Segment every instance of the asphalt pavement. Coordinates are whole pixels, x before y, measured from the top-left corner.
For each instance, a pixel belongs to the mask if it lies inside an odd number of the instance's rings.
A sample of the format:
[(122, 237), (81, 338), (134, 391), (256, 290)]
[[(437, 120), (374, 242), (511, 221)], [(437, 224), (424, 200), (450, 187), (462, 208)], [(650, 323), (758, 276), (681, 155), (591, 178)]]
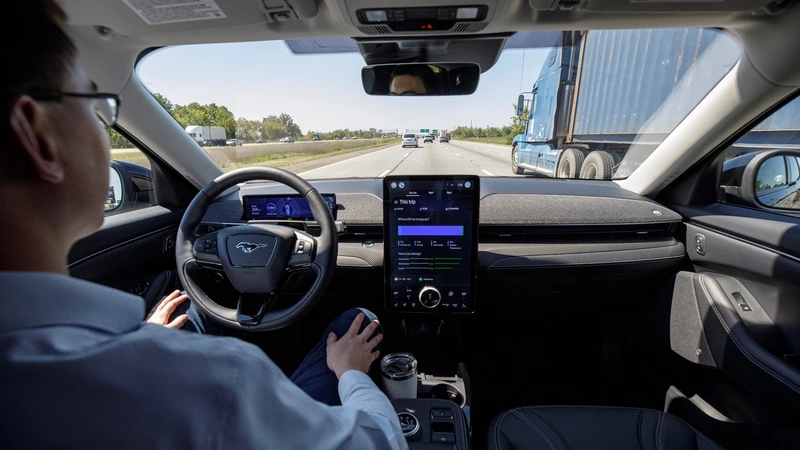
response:
[(464, 141), (452, 141), (448, 143), (420, 143), (418, 148), (408, 147), (403, 149), (400, 144), (384, 149), (360, 155), (300, 173), (304, 178), (312, 179), (358, 177), (379, 178), (390, 175), (453, 174), (472, 174), (482, 176), (516, 176), (511, 171), (511, 147), (489, 144), (483, 144)]

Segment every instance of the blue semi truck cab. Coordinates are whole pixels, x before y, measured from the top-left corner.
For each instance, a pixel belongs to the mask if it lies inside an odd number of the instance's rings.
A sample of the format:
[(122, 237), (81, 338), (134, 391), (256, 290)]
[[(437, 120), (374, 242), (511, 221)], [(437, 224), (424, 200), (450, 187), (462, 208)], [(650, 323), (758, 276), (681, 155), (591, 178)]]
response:
[[(531, 172), (542, 176), (564, 178), (609, 179), (627, 177), (691, 111), (739, 60), (739, 46), (733, 38), (718, 29), (677, 29), (564, 31), (549, 52), (531, 90), (521, 95), (517, 113), (521, 114), (526, 101), (529, 109), (525, 132), (515, 137), (512, 144), (511, 169), (516, 174)], [(636, 152), (627, 152), (635, 142)]]

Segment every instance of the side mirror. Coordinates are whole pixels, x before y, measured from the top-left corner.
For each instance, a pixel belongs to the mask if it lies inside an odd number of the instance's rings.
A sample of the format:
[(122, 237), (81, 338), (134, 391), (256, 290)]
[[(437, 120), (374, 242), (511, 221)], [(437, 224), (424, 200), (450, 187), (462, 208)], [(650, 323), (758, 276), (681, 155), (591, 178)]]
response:
[(800, 210), (800, 152), (775, 150), (762, 153), (753, 158), (746, 166), (742, 178), (742, 194), (743, 200), (752, 205), (779, 209)]
[(474, 93), (477, 88), (481, 71), (479, 65), (472, 63), (412, 63), (408, 64), (385, 64), (362, 67), (362, 83), (365, 93), (372, 95), (384, 96), (389, 95), (395, 96), (468, 95)]
[(155, 194), (152, 173), (151, 169), (131, 162), (116, 160), (111, 160), (109, 183), (109, 193), (105, 207), (105, 215), (112, 215), (157, 204)]
[(122, 199), (124, 198), (124, 191), (122, 177), (118, 171), (113, 167), (109, 167), (110, 172), (109, 175), (109, 190), (106, 204), (105, 205), (105, 212), (113, 211), (120, 207), (122, 203)]
[(523, 114), (524, 110), (524, 106), (525, 102), (524, 95), (520, 94), (518, 98), (516, 114), (519, 116)]

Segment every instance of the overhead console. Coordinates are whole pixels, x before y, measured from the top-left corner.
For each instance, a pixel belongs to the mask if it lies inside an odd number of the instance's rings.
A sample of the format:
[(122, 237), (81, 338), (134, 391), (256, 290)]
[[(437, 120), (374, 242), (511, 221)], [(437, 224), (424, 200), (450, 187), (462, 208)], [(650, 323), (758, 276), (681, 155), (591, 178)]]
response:
[(401, 312), (469, 313), (475, 310), (474, 300), (476, 289), (480, 179), (476, 176), (394, 176), (384, 178), (384, 268), (385, 302), (387, 310)]
[(367, 35), (416, 34), (426, 33), (439, 35), (452, 33), (461, 34), (477, 33), (483, 30), (494, 20), (501, 17), (507, 6), (508, 0), (481, 0), (475, 1), (453, 0), (439, 0), (432, 2), (425, 0), (413, 0), (400, 3), (395, 1), (377, 0), (339, 0), (340, 7), (345, 6), (341, 10), (348, 20), (363, 33)]
[(485, 20), (488, 14), (488, 5), (470, 5), (468, 6), (418, 7), (414, 8), (398, 8), (360, 9), (355, 12), (361, 25), (385, 24), (394, 31), (435, 31), (450, 30), (458, 22), (471, 22), (476, 23)]

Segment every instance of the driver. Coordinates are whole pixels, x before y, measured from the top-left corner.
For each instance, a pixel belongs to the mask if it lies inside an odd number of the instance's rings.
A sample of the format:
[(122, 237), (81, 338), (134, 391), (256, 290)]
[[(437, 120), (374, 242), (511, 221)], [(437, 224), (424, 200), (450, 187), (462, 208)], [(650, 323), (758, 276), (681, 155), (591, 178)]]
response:
[(409, 65), (398, 65), (392, 72), (390, 76), (390, 95), (435, 95), (437, 91), (436, 87), (437, 83), (436, 75), (428, 65), (420, 64), (413, 64)]
[[(365, 320), (365, 312), (351, 311), (336, 321), (298, 370), (296, 385), (257, 347), (237, 339), (185, 332), (143, 321), (144, 307), (140, 297), (69, 277), (66, 262), (69, 249), (79, 239), (91, 234), (104, 222), (103, 207), (108, 192), (110, 155), (105, 126), (114, 125), (116, 101), (100, 94), (79, 65), (76, 48), (63, 30), (66, 15), (53, 0), (31, 0), (8, 4), (5, 12), (19, 22), (13, 45), (2, 46), (3, 60), (17, 62), (3, 85), (4, 113), (0, 170), (0, 338), (1, 422), (0, 448), (200, 448), (407, 449), (392, 405), (365, 373), (379, 354), (374, 348), (381, 340), (377, 320)], [(169, 322), (170, 302), (179, 302), (175, 295), (151, 316), (151, 321), (179, 326), (187, 319)], [(332, 396), (343, 405), (334, 408), (315, 399)]]

